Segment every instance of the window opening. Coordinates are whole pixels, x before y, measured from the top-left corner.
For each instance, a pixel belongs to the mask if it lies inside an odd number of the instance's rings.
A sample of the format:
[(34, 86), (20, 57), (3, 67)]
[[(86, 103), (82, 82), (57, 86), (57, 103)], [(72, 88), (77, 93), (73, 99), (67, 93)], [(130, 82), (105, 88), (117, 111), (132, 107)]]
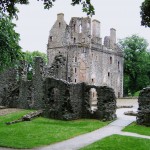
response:
[(77, 57), (75, 57), (75, 62), (77, 62)]
[(75, 68), (75, 74), (77, 72), (77, 68)]
[(59, 21), (59, 29), (61, 27), (61, 23)]
[(110, 57), (110, 64), (112, 64), (112, 57)]
[(110, 72), (108, 72), (108, 77), (110, 77)]
[(53, 37), (51, 35), (50, 37), (50, 41), (52, 42), (53, 41)]
[(76, 43), (76, 38), (74, 38), (74, 43)]

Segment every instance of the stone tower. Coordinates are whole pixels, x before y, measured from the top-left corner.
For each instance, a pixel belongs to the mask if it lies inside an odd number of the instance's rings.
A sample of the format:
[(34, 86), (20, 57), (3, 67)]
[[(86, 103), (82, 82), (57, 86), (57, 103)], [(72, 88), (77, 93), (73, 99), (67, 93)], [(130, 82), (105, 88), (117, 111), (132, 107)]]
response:
[(92, 20), (88, 17), (84, 18), (74, 17), (71, 18), (69, 25), (68, 26), (64, 20), (64, 14), (57, 14), (57, 19), (50, 31), (47, 48), (48, 59), (49, 75), (50, 76), (61, 79), (71, 82), (76, 83), (85, 82), (91, 85), (101, 86), (106, 85), (113, 88), (115, 91), (116, 97), (123, 97), (123, 53), (116, 43), (116, 30), (112, 28), (110, 30), (110, 36), (106, 36), (104, 39), (104, 46), (102, 43), (102, 39), (100, 36), (100, 22), (97, 20), (90, 21)]

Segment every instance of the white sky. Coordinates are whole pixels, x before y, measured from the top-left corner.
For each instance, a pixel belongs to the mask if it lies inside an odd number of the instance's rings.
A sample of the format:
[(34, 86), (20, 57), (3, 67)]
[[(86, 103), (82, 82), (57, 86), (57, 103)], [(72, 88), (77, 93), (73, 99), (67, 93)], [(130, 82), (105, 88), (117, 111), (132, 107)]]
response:
[[(29, 5), (18, 5), (20, 12), (18, 15), (19, 19), (17, 21), (13, 20), (17, 24), (16, 30), (20, 35), (21, 40), (20, 45), (23, 49), (23, 51), (29, 50), (30, 51), (38, 50), (46, 53), (46, 47), (48, 39), (49, 32), (52, 26), (56, 20), (58, 13), (64, 13), (66, 22), (69, 23), (71, 17), (84, 17), (87, 15), (82, 12), (82, 6), (70, 6), (71, 0), (56, 0), (53, 7), (49, 10), (45, 10), (42, 4), (43, 3), (36, 0), (31, 1)], [(117, 31), (117, 39), (121, 39), (136, 33), (140, 36), (145, 38), (150, 45), (150, 28), (146, 28), (140, 25), (140, 5), (145, 0), (92, 0), (92, 4), (94, 5), (96, 14), (92, 18), (101, 21), (101, 37), (104, 38), (104, 36), (109, 35), (110, 28), (115, 28)]]

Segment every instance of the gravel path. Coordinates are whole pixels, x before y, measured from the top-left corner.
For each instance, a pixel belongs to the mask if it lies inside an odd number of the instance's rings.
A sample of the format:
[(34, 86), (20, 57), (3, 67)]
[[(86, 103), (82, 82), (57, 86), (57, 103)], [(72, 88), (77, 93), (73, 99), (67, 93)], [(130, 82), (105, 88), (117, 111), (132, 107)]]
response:
[(0, 109), (0, 116), (1, 116), (15, 112), (17, 112), (21, 110), (21, 109), (12, 108), (8, 108), (6, 109)]

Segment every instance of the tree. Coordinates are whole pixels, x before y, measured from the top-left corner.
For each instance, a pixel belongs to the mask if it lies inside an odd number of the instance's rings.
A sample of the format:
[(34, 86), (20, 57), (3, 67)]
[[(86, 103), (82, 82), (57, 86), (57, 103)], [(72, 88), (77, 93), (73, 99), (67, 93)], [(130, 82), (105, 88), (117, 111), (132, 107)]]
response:
[(21, 47), (19, 45), (19, 40), (20, 40), (18, 32), (17, 34), (14, 29), (15, 25), (16, 24), (12, 23), (11, 19), (5, 15), (1, 13), (0, 14), (0, 45), (0, 71), (4, 70), (6, 68), (15, 64), (18, 59), (19, 61), (22, 57), (23, 56), (21, 51)]
[[(14, 17), (12, 16), (17, 16), (18, 10), (16, 5), (19, 4), (29, 4), (29, 0), (0, 0), (0, 11), (4, 12), (2, 13), (7, 13), (11, 16)], [(87, 15), (92, 15), (96, 12), (94, 12), (94, 8), (90, 1), (91, 0), (72, 0), (72, 1), (71, 5), (76, 6), (74, 5), (81, 4), (82, 6), (83, 13), (84, 11), (85, 13), (86, 11)], [(57, 0), (42, 0), (41, 1), (43, 1), (44, 7), (46, 9), (48, 9), (52, 7), (54, 2)], [(38, 1), (39, 1), (39, 0), (36, 0)]]
[(146, 0), (142, 3), (141, 8), (141, 13), (140, 11), (141, 17), (142, 18), (141, 25), (142, 25), (146, 27), (150, 27), (150, 0)]
[(147, 50), (148, 44), (146, 40), (136, 35), (132, 35), (131, 37), (128, 37), (122, 40), (120, 40), (119, 44), (124, 51), (124, 93), (126, 94), (130, 93), (133, 95), (136, 91), (140, 90), (150, 84), (149, 72), (150, 58), (150, 54)]
[(34, 58), (38, 56), (41, 56), (39, 57), (43, 58), (44, 62), (47, 63), (47, 55), (44, 53), (42, 53), (38, 51), (34, 51), (32, 52), (26, 51), (24, 54), (24, 59), (27, 63), (28, 64), (27, 69), (27, 73), (28, 71), (27, 77), (29, 80), (32, 79), (34, 64)]

